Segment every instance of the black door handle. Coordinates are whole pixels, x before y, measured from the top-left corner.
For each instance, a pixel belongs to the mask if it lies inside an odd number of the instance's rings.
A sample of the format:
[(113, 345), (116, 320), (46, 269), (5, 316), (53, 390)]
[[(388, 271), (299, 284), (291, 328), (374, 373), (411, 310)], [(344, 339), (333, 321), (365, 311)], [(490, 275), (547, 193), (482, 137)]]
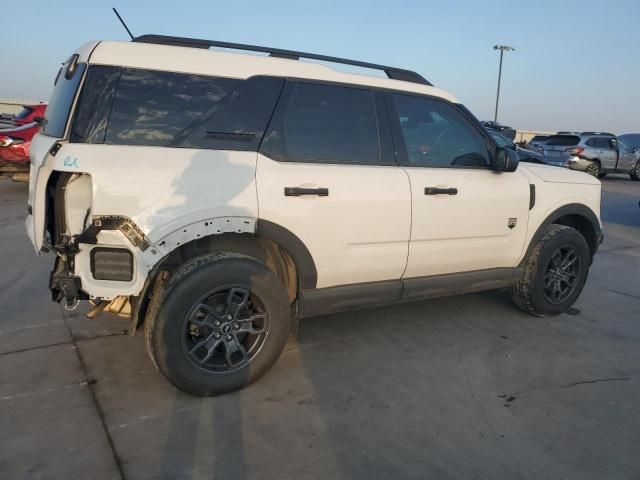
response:
[(318, 196), (328, 196), (329, 192), (328, 188), (313, 188), (291, 187), (284, 187), (284, 195), (287, 196), (317, 195)]
[(459, 189), (455, 188), (451, 188), (431, 187), (425, 187), (424, 194), (427, 195), (439, 195), (443, 194), (450, 195), (457, 195)]

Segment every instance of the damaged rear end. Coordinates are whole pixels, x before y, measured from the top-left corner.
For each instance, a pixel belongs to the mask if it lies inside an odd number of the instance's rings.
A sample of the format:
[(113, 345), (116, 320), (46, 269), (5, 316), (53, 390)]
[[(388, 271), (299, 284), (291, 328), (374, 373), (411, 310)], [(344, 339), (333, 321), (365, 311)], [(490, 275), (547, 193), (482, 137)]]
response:
[[(115, 280), (133, 293), (140, 289), (136, 287), (142, 281), (136, 281), (136, 261), (131, 247), (141, 247), (144, 243), (142, 234), (127, 218), (97, 216), (93, 215), (93, 198), (94, 186), (90, 172), (81, 168), (77, 146), (68, 142), (75, 106), (81, 93), (89, 56), (97, 44), (95, 42), (83, 46), (64, 63), (56, 75), (53, 91), (41, 133), (35, 136), (31, 146), (28, 215), (26, 221), (27, 233), (37, 253), (53, 251), (56, 257), (49, 283), (53, 301), (64, 302), (65, 308), (74, 308), (80, 300), (91, 300), (102, 309), (109, 303), (102, 300), (118, 299), (118, 313), (129, 313), (128, 299), (119, 295), (109, 284)], [(87, 293), (86, 287), (94, 283), (93, 294)], [(91, 278), (87, 278), (83, 272), (91, 272)], [(98, 238), (103, 229), (107, 233)], [(128, 239), (130, 246), (122, 246)]]

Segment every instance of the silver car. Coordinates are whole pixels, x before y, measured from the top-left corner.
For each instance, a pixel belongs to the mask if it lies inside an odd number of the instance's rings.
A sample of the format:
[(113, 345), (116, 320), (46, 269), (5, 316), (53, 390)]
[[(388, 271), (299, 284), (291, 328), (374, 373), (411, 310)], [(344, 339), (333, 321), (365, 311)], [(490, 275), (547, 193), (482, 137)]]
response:
[(602, 177), (609, 173), (628, 173), (634, 181), (640, 180), (640, 151), (628, 145), (613, 134), (594, 132), (584, 132), (580, 134), (559, 134), (551, 136), (542, 146), (541, 151), (547, 158), (547, 162), (553, 164), (587, 172), (597, 177)]

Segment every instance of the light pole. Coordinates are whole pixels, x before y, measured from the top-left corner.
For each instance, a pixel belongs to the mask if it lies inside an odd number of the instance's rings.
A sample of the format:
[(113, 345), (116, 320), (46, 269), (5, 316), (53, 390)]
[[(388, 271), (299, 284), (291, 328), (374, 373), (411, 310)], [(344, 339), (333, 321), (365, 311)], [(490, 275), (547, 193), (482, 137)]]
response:
[(503, 57), (504, 51), (515, 51), (515, 48), (510, 46), (504, 45), (496, 45), (492, 48), (495, 50), (500, 50), (500, 55), (499, 70), (497, 90), (495, 111), (494, 120), (497, 123), (498, 109), (500, 91), (501, 76)]

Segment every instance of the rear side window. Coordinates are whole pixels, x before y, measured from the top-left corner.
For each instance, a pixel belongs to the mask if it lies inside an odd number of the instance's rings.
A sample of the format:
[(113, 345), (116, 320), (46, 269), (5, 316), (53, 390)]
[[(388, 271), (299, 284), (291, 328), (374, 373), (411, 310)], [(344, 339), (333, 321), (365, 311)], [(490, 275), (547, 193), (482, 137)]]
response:
[(280, 104), (263, 142), (262, 151), (267, 155), (278, 160), (287, 161), (338, 163), (380, 163), (380, 154), (377, 123), (373, 92), (367, 89), (310, 83), (290, 83), (287, 87), (287, 98)]
[(407, 95), (394, 94), (393, 98), (406, 148), (408, 164), (414, 166), (437, 167), (459, 166), (476, 167), (486, 167), (489, 163), (489, 154), (486, 141), (479, 131), (457, 110), (451, 105), (444, 102), (427, 98)]
[(534, 142), (541, 142), (546, 140), (549, 138), (546, 136), (535, 136), (529, 141)]
[(555, 135), (550, 137), (545, 143), (551, 146), (573, 146), (577, 145), (580, 141), (580, 137), (571, 135)]
[(137, 69), (91, 66), (73, 126), (74, 136), (72, 140), (77, 142), (92, 143), (243, 150), (256, 150), (285, 80), (269, 77), (253, 77), (247, 80)]
[(42, 133), (53, 137), (62, 138), (65, 133), (65, 128), (78, 86), (86, 68), (86, 64), (82, 63), (78, 63), (75, 67), (72, 74), (66, 74), (70, 62), (66, 62), (61, 68), (56, 78), (53, 91), (46, 110)]

